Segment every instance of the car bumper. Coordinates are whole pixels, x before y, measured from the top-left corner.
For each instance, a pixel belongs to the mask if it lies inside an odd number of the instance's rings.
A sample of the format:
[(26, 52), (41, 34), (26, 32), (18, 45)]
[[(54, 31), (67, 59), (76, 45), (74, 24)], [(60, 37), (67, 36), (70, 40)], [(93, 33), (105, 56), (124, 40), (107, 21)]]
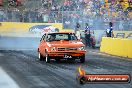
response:
[(74, 52), (68, 52), (64, 51), (66, 52), (62, 51), (64, 52), (48, 52), (48, 55), (52, 57), (64, 57), (64, 55), (69, 55), (73, 57), (79, 57), (85, 55), (86, 51), (82, 51)]

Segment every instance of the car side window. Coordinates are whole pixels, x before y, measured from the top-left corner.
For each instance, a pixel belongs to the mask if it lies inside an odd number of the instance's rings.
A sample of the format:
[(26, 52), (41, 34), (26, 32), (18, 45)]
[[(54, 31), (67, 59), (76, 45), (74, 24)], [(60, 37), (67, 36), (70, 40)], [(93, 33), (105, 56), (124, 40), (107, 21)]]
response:
[(44, 34), (41, 39), (40, 41), (44, 40), (46, 35), (47, 34)]
[(49, 34), (47, 34), (44, 39), (46, 42), (49, 38)]
[(45, 38), (46, 41), (50, 41), (49, 40), (51, 36), (51, 35), (48, 34)]

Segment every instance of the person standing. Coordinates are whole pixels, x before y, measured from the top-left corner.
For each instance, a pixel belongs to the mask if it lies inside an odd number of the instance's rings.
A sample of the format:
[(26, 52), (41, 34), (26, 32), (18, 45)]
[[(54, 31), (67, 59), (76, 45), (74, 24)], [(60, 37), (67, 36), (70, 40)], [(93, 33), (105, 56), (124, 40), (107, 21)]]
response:
[(111, 21), (109, 24), (109, 27), (106, 31), (107, 38), (108, 37), (114, 37), (112, 36), (113, 34), (113, 23)]
[(90, 45), (90, 40), (88, 30), (85, 30), (85, 45), (86, 47)]
[(84, 24), (86, 25), (85, 30), (85, 41), (86, 47), (89, 46), (90, 47), (91, 46), (90, 41), (91, 34), (90, 33), (90, 27), (89, 29), (88, 23)]
[(76, 23), (75, 31), (75, 35), (76, 35), (78, 39), (81, 39), (80, 26), (80, 24), (78, 23)]
[(113, 31), (113, 23), (111, 21), (109, 24), (110, 28), (110, 32), (109, 37), (112, 37)]
[(79, 22), (78, 24), (77, 22), (75, 28), (75, 33), (79, 30), (80, 26)]
[(90, 30), (90, 28), (87, 22), (85, 25), (85, 30)]

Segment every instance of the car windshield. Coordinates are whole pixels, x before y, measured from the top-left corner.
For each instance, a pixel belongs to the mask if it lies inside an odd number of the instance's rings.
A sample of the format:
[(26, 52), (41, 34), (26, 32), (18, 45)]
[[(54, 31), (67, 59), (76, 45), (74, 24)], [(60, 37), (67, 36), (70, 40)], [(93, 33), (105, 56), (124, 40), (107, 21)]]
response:
[(71, 33), (67, 34), (69, 33), (54, 33), (52, 34), (48, 34), (47, 37), (46, 41), (50, 41), (48, 42), (53, 41), (58, 41), (63, 40), (70, 41), (77, 40), (77, 36), (76, 38), (75, 34)]

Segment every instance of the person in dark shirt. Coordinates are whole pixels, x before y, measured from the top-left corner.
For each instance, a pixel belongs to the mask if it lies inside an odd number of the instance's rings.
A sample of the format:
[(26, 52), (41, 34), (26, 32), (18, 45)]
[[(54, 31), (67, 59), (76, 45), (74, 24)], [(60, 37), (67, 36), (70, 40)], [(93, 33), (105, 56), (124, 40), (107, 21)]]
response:
[(109, 27), (106, 31), (107, 38), (108, 37), (112, 37), (113, 33), (113, 23), (111, 21), (109, 24)]
[(85, 30), (90, 30), (90, 28), (87, 22), (85, 25)]
[(80, 25), (79, 23), (76, 23), (75, 30), (75, 35), (77, 30), (78, 31), (79, 31)]
[(89, 46), (90, 47), (91, 46), (90, 41), (91, 33), (90, 35), (90, 30), (88, 24), (89, 23), (84, 24), (86, 25), (85, 30), (85, 41), (86, 47)]
[(110, 28), (109, 37), (112, 37), (113, 29), (113, 23), (111, 21), (109, 24)]
[(85, 37), (86, 47), (89, 46), (90, 48), (91, 44), (90, 42), (92, 41), (90, 41), (91, 33), (90, 35), (90, 30), (85, 30)]

